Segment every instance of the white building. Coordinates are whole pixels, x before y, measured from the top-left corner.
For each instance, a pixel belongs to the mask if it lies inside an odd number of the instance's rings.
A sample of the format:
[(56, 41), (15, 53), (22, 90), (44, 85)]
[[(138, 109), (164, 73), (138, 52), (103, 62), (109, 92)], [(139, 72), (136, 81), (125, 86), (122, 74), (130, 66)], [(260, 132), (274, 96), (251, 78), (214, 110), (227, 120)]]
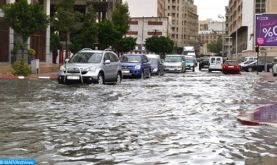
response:
[(137, 49), (140, 50), (144, 47), (146, 39), (151, 37), (154, 36), (165, 36), (167, 37), (170, 32), (169, 33), (170, 25), (169, 20), (171, 20), (167, 17), (132, 17), (134, 18), (130, 18), (129, 25), (129, 30), (127, 34), (128, 38), (129, 37), (137, 38), (136, 43), (138, 45)]

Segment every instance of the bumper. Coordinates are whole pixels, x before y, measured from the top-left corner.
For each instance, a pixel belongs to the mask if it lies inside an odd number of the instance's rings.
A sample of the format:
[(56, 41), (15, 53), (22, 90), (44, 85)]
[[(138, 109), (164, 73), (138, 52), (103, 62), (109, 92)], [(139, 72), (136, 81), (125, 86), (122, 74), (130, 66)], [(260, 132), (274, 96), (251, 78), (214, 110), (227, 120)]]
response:
[(68, 82), (82, 82), (82, 81), (87, 83), (96, 82), (98, 78), (98, 74), (95, 72), (88, 72), (84, 74), (82, 73), (65, 73), (64, 71), (60, 71), (58, 74), (58, 81), (61, 82), (65, 83)]
[(164, 71), (167, 72), (182, 72), (182, 68), (164, 68)]
[(125, 76), (141, 76), (141, 70), (133, 70), (123, 69), (122, 71), (122, 75)]

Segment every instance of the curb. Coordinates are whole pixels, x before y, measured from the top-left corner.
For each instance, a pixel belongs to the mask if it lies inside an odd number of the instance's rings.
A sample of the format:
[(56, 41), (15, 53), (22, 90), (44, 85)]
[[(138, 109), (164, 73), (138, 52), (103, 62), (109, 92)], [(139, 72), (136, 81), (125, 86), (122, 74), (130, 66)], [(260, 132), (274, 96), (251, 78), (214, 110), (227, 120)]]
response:
[(40, 79), (49, 80), (55, 80), (58, 78), (55, 76), (21, 76), (7, 75), (3, 75), (1, 76), (0, 74), (0, 79), (8, 79), (10, 80), (14, 79), (25, 80), (23, 79), (28, 80), (42, 80)]

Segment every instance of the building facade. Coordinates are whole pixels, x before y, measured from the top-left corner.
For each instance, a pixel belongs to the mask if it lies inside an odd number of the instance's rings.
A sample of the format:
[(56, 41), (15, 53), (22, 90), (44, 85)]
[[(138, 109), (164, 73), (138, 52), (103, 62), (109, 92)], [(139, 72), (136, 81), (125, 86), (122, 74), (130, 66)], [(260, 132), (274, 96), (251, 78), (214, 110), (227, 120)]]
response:
[[(17, 0), (0, 0), (0, 46), (0, 63), (11, 63), (15, 61), (11, 52), (15, 46), (16, 41), (17, 39), (16, 35), (12, 29), (4, 22), (3, 18), (4, 14), (1, 8), (4, 4), (15, 3)], [(50, 51), (50, 26), (44, 31), (36, 33), (30, 36), (27, 47), (35, 49), (38, 57), (41, 63), (52, 63), (52, 54)], [(98, 22), (104, 19), (111, 19), (112, 10), (117, 4), (122, 2), (122, 0), (76, 0), (75, 3), (74, 9), (79, 11), (85, 13), (88, 5), (92, 4), (96, 12)], [(58, 2), (58, 0), (28, 0), (29, 3), (39, 3), (43, 5), (45, 14), (51, 16), (55, 12), (55, 6)]]
[(183, 47), (187, 45), (196, 46), (198, 47), (198, 43), (197, 39), (198, 35), (198, 23), (197, 6), (195, 5), (193, 0), (158, 0), (158, 9), (157, 11), (158, 17), (169, 17), (172, 22), (171, 23), (170, 38), (174, 41), (176, 46), (179, 47)]
[[(257, 56), (254, 50), (255, 44), (255, 35), (254, 37), (255, 31), (255, 15), (263, 13), (277, 13), (277, 0), (229, 0), (229, 4), (226, 10), (227, 34), (231, 39), (232, 44), (232, 48), (231, 53), (235, 56)], [(271, 49), (268, 53), (268, 55), (272, 55), (275, 53), (275, 49)]]
[(200, 44), (200, 54), (205, 55), (213, 55), (212, 53), (208, 51), (207, 45), (213, 42), (215, 42), (221, 37), (225, 34), (225, 22), (215, 21), (211, 19), (206, 20), (200, 21), (199, 22), (199, 27), (198, 40)]
[(168, 17), (134, 17), (129, 19), (129, 30), (127, 34), (127, 36), (132, 37), (137, 39), (136, 42), (137, 45), (136, 50), (139, 51), (143, 51), (146, 39), (151, 37), (154, 36), (163, 36), (167, 37), (170, 31), (170, 22)]

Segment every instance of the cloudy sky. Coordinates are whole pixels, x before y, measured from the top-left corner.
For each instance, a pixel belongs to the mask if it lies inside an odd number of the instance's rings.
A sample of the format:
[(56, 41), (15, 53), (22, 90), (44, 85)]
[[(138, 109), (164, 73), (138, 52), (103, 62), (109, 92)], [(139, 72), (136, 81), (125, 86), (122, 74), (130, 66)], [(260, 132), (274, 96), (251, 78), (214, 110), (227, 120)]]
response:
[[(218, 15), (224, 15), (225, 13), (225, 6), (229, 5), (228, 4), (228, 0), (194, 0), (195, 3), (198, 7), (198, 11), (199, 19), (202, 20), (209, 18), (216, 19), (218, 19)], [(130, 14), (132, 17), (151, 16), (157, 16), (157, 0), (124, 0), (122, 1), (127, 1), (129, 5)]]

